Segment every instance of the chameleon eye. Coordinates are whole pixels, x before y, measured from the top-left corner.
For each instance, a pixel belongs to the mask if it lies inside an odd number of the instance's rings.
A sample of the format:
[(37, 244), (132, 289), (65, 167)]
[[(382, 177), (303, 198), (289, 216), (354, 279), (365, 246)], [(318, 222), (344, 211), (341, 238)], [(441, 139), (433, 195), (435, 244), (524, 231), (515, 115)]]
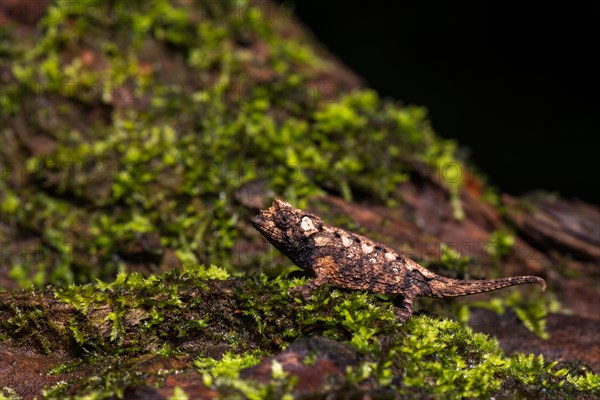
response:
[(285, 227), (289, 226), (290, 222), (290, 221), (287, 215), (283, 215), (281, 218), (281, 224), (284, 228)]

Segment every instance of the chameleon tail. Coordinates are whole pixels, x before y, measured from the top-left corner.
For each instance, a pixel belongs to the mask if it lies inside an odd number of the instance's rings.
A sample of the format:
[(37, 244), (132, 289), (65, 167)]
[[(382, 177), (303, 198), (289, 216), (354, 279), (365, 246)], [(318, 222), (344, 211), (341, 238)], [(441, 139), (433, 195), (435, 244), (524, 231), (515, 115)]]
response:
[(440, 276), (437, 276), (427, 282), (430, 290), (426, 295), (430, 297), (451, 297), (467, 295), (491, 291), (503, 288), (526, 283), (535, 283), (542, 286), (541, 292), (545, 292), (546, 284), (543, 278), (532, 276), (519, 276), (487, 280), (458, 280)]

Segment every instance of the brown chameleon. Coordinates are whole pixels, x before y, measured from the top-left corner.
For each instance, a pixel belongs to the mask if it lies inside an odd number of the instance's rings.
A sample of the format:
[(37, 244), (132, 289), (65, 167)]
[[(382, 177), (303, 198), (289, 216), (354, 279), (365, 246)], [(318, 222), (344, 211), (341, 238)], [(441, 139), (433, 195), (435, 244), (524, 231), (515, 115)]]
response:
[(534, 276), (519, 276), (488, 280), (457, 280), (438, 275), (426, 269), (410, 259), (387, 246), (357, 234), (339, 228), (326, 226), (319, 217), (294, 207), (280, 200), (275, 200), (269, 210), (261, 210), (259, 215), (252, 219), (253, 226), (272, 244), (298, 266), (314, 274), (315, 279), (296, 289), (307, 299), (316, 287), (327, 284), (350, 289), (402, 296), (401, 306), (396, 308), (398, 319), (403, 323), (413, 314), (413, 299), (418, 296), (439, 298), (460, 296), (490, 291), (525, 283), (538, 283), (545, 291), (546, 283), (542, 278)]

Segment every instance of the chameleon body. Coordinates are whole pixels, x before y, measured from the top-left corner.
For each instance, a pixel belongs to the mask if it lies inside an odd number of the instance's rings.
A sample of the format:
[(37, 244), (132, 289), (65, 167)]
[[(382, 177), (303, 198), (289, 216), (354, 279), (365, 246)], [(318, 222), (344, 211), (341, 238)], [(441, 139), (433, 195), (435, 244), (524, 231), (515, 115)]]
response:
[(365, 237), (339, 228), (326, 226), (319, 217), (294, 207), (280, 200), (275, 200), (270, 209), (261, 211), (252, 221), (253, 226), (273, 245), (299, 267), (312, 273), (316, 278), (296, 289), (307, 299), (316, 287), (327, 284), (349, 289), (402, 296), (401, 306), (396, 308), (399, 320), (403, 322), (412, 315), (414, 298), (418, 296), (440, 298), (460, 296), (490, 291), (525, 283), (538, 283), (545, 290), (546, 284), (542, 278), (534, 276), (519, 276), (489, 280), (458, 280), (437, 275), (389, 247)]

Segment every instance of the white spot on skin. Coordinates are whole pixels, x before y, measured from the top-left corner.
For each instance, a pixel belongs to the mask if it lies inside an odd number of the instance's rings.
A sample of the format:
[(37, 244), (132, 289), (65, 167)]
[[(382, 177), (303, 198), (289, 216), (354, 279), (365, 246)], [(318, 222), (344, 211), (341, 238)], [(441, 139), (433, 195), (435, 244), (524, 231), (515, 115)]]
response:
[(342, 235), (341, 238), (342, 243), (344, 247), (348, 247), (352, 244), (352, 240), (347, 236), (346, 235)]
[(375, 264), (377, 261), (377, 259), (375, 258), (371, 258), (370, 261), (371, 263)]
[(385, 253), (385, 258), (389, 261), (394, 261), (396, 258), (397, 257), (393, 254), (388, 252)]
[(325, 246), (331, 243), (330, 239), (327, 237), (319, 236), (315, 238), (315, 246), (320, 247)]
[(312, 221), (309, 217), (303, 217), (301, 223), (301, 227), (304, 231), (305, 236), (309, 236), (318, 232), (318, 231), (315, 227)]
[(363, 242), (361, 247), (364, 254), (370, 254), (373, 250), (374, 248)]
[(397, 273), (399, 271), (397, 267), (394, 267), (393, 270), (393, 272)]

